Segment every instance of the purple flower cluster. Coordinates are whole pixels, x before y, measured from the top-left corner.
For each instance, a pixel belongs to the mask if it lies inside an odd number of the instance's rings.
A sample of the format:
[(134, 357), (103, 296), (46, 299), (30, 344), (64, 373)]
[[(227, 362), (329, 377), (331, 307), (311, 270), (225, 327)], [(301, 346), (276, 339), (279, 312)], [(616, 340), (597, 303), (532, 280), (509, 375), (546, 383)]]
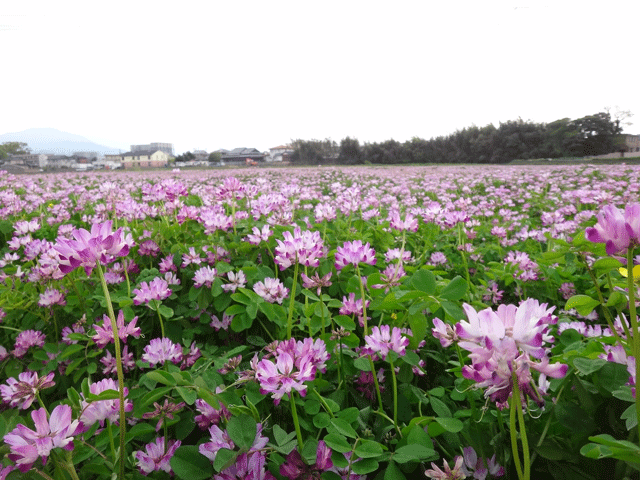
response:
[(309, 267), (318, 267), (320, 259), (326, 256), (326, 252), (324, 247), (324, 243), (318, 231), (301, 231), (300, 227), (295, 227), (293, 234), (287, 230), (283, 234), (284, 240), (276, 240), (275, 256), (274, 261), (279, 267), (281, 271), (296, 263)]
[(463, 305), (468, 321), (462, 321), (455, 325), (460, 347), (470, 352), (471, 366), (467, 365), (462, 368), (463, 377), (476, 381), (478, 388), (486, 388), (485, 394), (501, 408), (505, 407), (512, 392), (513, 386), (512, 375), (516, 375), (523, 402), (527, 395), (541, 406), (545, 403), (542, 398), (543, 389), (534, 387), (531, 369), (553, 378), (562, 378), (566, 374), (568, 366), (560, 363), (550, 364), (544, 343), (553, 340), (548, 334), (548, 326), (558, 321), (552, 314), (554, 307), (547, 309), (547, 304), (540, 304), (534, 299), (529, 299), (518, 305), (500, 305), (496, 311), (489, 308), (477, 312), (468, 304)]
[(605, 206), (597, 216), (597, 224), (593, 227), (587, 228), (585, 233), (588, 240), (595, 243), (606, 243), (606, 251), (608, 255), (614, 255), (625, 251), (631, 246), (640, 244), (640, 204), (636, 203), (625, 206), (624, 212), (612, 205)]
[(147, 362), (153, 367), (157, 365), (164, 365), (165, 362), (169, 361), (175, 364), (179, 364), (183, 358), (183, 348), (178, 344), (173, 343), (170, 339), (164, 337), (162, 338), (155, 338), (150, 341), (149, 345), (145, 346), (141, 359), (146, 362)]
[(0, 394), (4, 402), (13, 408), (17, 408), (28, 409), (32, 404), (36, 398), (36, 396), (41, 390), (55, 386), (53, 371), (41, 378), (40, 378), (37, 372), (26, 371), (19, 374), (17, 380), (14, 378), (9, 378), (6, 385), (0, 385)]
[(376, 262), (375, 251), (368, 242), (363, 245), (362, 240), (346, 241), (342, 247), (338, 247), (335, 256), (335, 266), (337, 270), (341, 270), (346, 266), (350, 264), (355, 267), (360, 263), (375, 265)]
[(267, 277), (263, 281), (259, 281), (254, 284), (253, 289), (256, 293), (266, 301), (270, 303), (276, 303), (281, 304), (285, 297), (288, 295), (289, 291), (279, 279)]
[(409, 339), (401, 334), (401, 329), (394, 326), (392, 330), (389, 325), (382, 325), (381, 327), (375, 326), (371, 329), (371, 334), (365, 336), (366, 345), (363, 351), (370, 355), (376, 354), (385, 361), (392, 350), (400, 356), (404, 356), (406, 347), (409, 345)]
[(169, 440), (165, 446), (165, 441), (164, 437), (158, 437), (155, 442), (152, 442), (144, 446), (144, 451), (140, 450), (134, 452), (134, 458), (138, 461), (137, 466), (142, 474), (147, 475), (154, 471), (162, 471), (173, 474), (170, 464), (170, 461), (174, 454), (181, 444), (181, 440)]
[(73, 239), (59, 238), (53, 248), (58, 252), (60, 269), (64, 274), (69, 273), (79, 266), (84, 267), (86, 274), (90, 275), (97, 262), (105, 265), (109, 263), (116, 257), (122, 257), (128, 255), (130, 248), (135, 245), (131, 235), (125, 235), (122, 227), (112, 232), (112, 220), (101, 223), (93, 224), (90, 232), (84, 229), (77, 229), (72, 232)]
[(168, 283), (163, 277), (157, 277), (148, 283), (146, 282), (141, 282), (140, 287), (131, 291), (135, 296), (133, 299), (134, 305), (149, 304), (151, 300), (156, 300), (161, 301), (167, 298), (171, 295), (172, 291), (169, 287)]
[[(125, 344), (128, 336), (139, 337), (141, 333), (141, 329), (136, 326), (138, 316), (134, 317), (130, 322), (125, 325), (124, 311), (120, 310), (116, 319), (116, 323), (118, 331), (118, 337)], [(111, 321), (108, 315), (103, 315), (103, 325), (101, 326), (97, 324), (94, 327), (97, 333), (92, 337), (98, 348), (104, 348), (109, 343), (114, 341), (114, 333), (113, 333)]]
[(275, 362), (266, 357), (257, 363), (255, 375), (256, 379), (260, 384), (260, 390), (262, 394), (272, 394), (275, 405), (278, 405), (285, 394), (289, 396), (294, 389), (305, 397), (307, 388), (304, 382), (313, 381), (317, 370), (326, 371), (325, 363), (329, 357), (324, 342), (319, 339), (314, 342), (310, 337), (302, 341), (288, 340), (279, 343), (274, 350)]
[(4, 436), (4, 441), (10, 448), (9, 459), (16, 463), (18, 469), (24, 473), (30, 470), (39, 457), (45, 464), (51, 451), (55, 448), (61, 448), (69, 451), (74, 449), (73, 438), (79, 431), (80, 424), (78, 420), (72, 420), (72, 409), (67, 405), (58, 405), (52, 411), (49, 417), (44, 407), (30, 413), (36, 428), (35, 432), (22, 424), (18, 424), (16, 428)]

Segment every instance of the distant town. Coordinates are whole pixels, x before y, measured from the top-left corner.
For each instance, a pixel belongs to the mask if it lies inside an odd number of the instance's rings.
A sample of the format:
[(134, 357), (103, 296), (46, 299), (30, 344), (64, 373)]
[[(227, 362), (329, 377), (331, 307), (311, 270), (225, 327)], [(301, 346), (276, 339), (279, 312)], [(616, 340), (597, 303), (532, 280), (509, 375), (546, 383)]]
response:
[(123, 153), (101, 155), (97, 152), (89, 151), (81, 151), (68, 155), (61, 155), (41, 153), (30, 153), (10, 154), (4, 160), (3, 166), (12, 166), (18, 169), (60, 170), (65, 169), (80, 171), (103, 169), (107, 170), (207, 166), (256, 166), (260, 164), (274, 162), (289, 162), (289, 157), (294, 151), (290, 145), (280, 145), (263, 152), (253, 148), (240, 147), (231, 150), (221, 149), (211, 152), (196, 150), (177, 156), (174, 153), (173, 143), (151, 143), (142, 145), (131, 145), (130, 151)]

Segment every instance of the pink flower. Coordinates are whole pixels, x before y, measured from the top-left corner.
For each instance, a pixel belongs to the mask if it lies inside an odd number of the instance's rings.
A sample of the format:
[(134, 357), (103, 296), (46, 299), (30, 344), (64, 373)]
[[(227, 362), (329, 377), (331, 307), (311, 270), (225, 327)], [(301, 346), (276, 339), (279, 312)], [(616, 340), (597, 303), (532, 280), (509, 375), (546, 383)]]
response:
[[(134, 317), (131, 321), (125, 325), (124, 313), (120, 309), (116, 321), (119, 339), (126, 343), (127, 337), (130, 335), (137, 338), (141, 335), (141, 330), (136, 324), (138, 317)], [(104, 348), (109, 343), (114, 341), (114, 336), (111, 321), (108, 315), (103, 315), (103, 326), (95, 325), (96, 334), (92, 338), (99, 348)]]
[[(115, 399), (103, 400), (88, 402), (82, 393), (80, 421), (82, 423), (82, 430), (86, 432), (95, 422), (100, 422), (101, 426), (104, 426), (104, 421), (108, 420), (112, 423), (118, 423), (119, 417), (120, 399)], [(114, 379), (108, 378), (89, 385), (89, 390), (91, 394), (97, 395), (105, 391), (110, 390), (118, 391), (118, 384)], [(130, 412), (133, 408), (133, 403), (129, 400), (125, 399), (124, 408), (125, 412)], [(128, 394), (128, 388), (124, 387), (124, 394), (125, 398)]]
[(439, 318), (435, 317), (433, 320), (434, 327), (432, 331), (433, 336), (439, 340), (442, 346), (446, 348), (455, 342), (459, 340), (457, 335), (450, 324), (446, 324)]
[(300, 227), (295, 227), (293, 234), (287, 230), (283, 234), (284, 240), (276, 240), (277, 245), (275, 249), (275, 263), (283, 270), (296, 263), (306, 266), (318, 267), (320, 258), (325, 256), (324, 244), (318, 231), (301, 231)]
[[(485, 396), (496, 402), (499, 408), (505, 407), (513, 389), (512, 374), (516, 375), (522, 399), (528, 396), (540, 405), (544, 405), (542, 398), (543, 391), (534, 385), (531, 369), (553, 378), (562, 378), (566, 373), (568, 365), (558, 363), (550, 365), (543, 342), (552, 339), (546, 336), (547, 325), (557, 320), (550, 315), (554, 308), (548, 309), (546, 304), (540, 305), (535, 299), (528, 299), (519, 306), (511, 305), (499, 305), (497, 312), (487, 309), (477, 312), (467, 304), (463, 305), (469, 321), (462, 321), (456, 324), (456, 332), (460, 339), (459, 346), (470, 352), (471, 366), (465, 365), (462, 370), (463, 377), (476, 381), (478, 388), (486, 388)], [(531, 357), (541, 360), (536, 363)]]
[(155, 241), (151, 240), (146, 240), (139, 245), (138, 251), (139, 255), (156, 257), (160, 251), (160, 248)]
[(173, 343), (170, 339), (164, 337), (152, 339), (149, 344), (144, 348), (144, 352), (141, 358), (144, 361), (149, 363), (153, 367), (157, 364), (164, 365), (165, 361), (170, 361), (175, 364), (179, 364), (182, 360), (183, 354), (181, 346)]
[(0, 393), (5, 403), (14, 408), (16, 407), (26, 409), (30, 407), (35, 399), (39, 391), (55, 386), (53, 371), (39, 379), (38, 372), (27, 372), (23, 372), (18, 375), (18, 381), (14, 378), (9, 378), (6, 385), (0, 385)]
[(400, 231), (404, 231), (417, 232), (418, 228), (418, 222), (412, 213), (407, 213), (404, 220), (401, 219), (399, 214), (396, 210), (391, 216), (390, 227), (396, 230)]
[(148, 283), (146, 282), (141, 282), (140, 288), (131, 290), (136, 295), (133, 300), (135, 305), (139, 305), (143, 303), (149, 304), (151, 300), (156, 300), (161, 301), (167, 298), (171, 295), (172, 291), (169, 287), (168, 283), (163, 277), (157, 277)]
[(466, 475), (462, 472), (463, 462), (463, 456), (457, 456), (455, 460), (455, 464), (453, 470), (451, 469), (446, 461), (444, 463), (444, 470), (441, 470), (435, 463), (431, 462), (432, 469), (427, 470), (424, 472), (427, 477), (433, 480), (462, 480), (466, 478)]
[(79, 266), (84, 267), (86, 275), (90, 275), (97, 262), (105, 265), (109, 263), (116, 257), (122, 257), (128, 255), (130, 248), (135, 245), (130, 235), (125, 236), (122, 227), (114, 232), (112, 230), (112, 220), (106, 222), (93, 224), (90, 232), (84, 229), (77, 229), (72, 232), (73, 239), (59, 238), (53, 248), (58, 252), (60, 269), (64, 274), (69, 273)]
[[(216, 409), (210, 405), (205, 401), (201, 399), (196, 399), (195, 404), (196, 410), (201, 414), (195, 416), (194, 420), (201, 430), (206, 430), (213, 425), (219, 425), (222, 421), (226, 421), (232, 416), (224, 404), (220, 403), (220, 409)], [(224, 386), (218, 386), (216, 389), (216, 393), (220, 393), (224, 390)]]
[(351, 242), (345, 242), (342, 247), (338, 247), (335, 256), (335, 266), (337, 270), (340, 270), (349, 264), (356, 266), (360, 263), (365, 263), (373, 266), (376, 262), (375, 251), (368, 242), (363, 245), (361, 240), (356, 240)]
[[(468, 477), (472, 477), (477, 480), (485, 480), (485, 479), (489, 473), (492, 477), (499, 477), (505, 474), (504, 468), (496, 462), (495, 454), (489, 459), (479, 458), (472, 446), (470, 446), (463, 448), (463, 457), (464, 463), (461, 468), (462, 472)], [(456, 461), (459, 459), (456, 456)]]
[(73, 437), (77, 432), (79, 425), (79, 420), (71, 420), (72, 409), (67, 405), (58, 405), (52, 411), (48, 420), (45, 408), (41, 408), (30, 413), (37, 431), (32, 430), (21, 424), (4, 436), (4, 441), (10, 448), (9, 458), (16, 463), (19, 470), (24, 473), (30, 470), (39, 456), (44, 464), (53, 448), (62, 448), (66, 450), (73, 450)]
[(233, 315), (228, 315), (224, 312), (222, 323), (216, 315), (211, 315), (211, 319), (210, 326), (216, 329), (216, 331), (221, 330), (219, 329), (227, 330), (231, 323), (233, 319)]
[(606, 243), (606, 251), (608, 255), (614, 255), (621, 252), (625, 252), (632, 245), (637, 245), (640, 241), (640, 204), (632, 204), (626, 206), (624, 212), (612, 205), (605, 206), (597, 216), (597, 222), (595, 226), (586, 229), (586, 238), (593, 243)]
[(194, 275), (194, 287), (198, 288), (204, 285), (209, 289), (215, 280), (217, 275), (216, 269), (209, 266), (205, 266), (197, 270)]
[[(100, 358), (100, 363), (102, 363), (104, 367), (103, 370), (103, 374), (106, 376), (117, 375), (117, 367), (116, 358), (112, 356), (111, 352), (107, 350), (104, 357)], [(133, 353), (128, 352), (128, 347), (126, 344), (123, 349), (121, 357), (123, 370), (125, 372), (132, 371), (135, 367), (135, 363)]]
[[(209, 432), (211, 436), (211, 441), (200, 445), (199, 448), (199, 452), (214, 462), (218, 451), (221, 448), (226, 448), (231, 450), (235, 449), (235, 445), (229, 436), (226, 430), (222, 430), (216, 425), (214, 425), (209, 428)], [(255, 437), (252, 445), (247, 453), (249, 455), (261, 454), (258, 452), (263, 449), (268, 443), (268, 438), (261, 435), (262, 431), (262, 424), (258, 423)]]
[(323, 440), (319, 440), (316, 451), (316, 462), (312, 465), (306, 465), (297, 449), (292, 450), (287, 456), (285, 462), (281, 465), (279, 470), (280, 474), (290, 480), (320, 478), (321, 473), (332, 468), (333, 464), (331, 457), (331, 449), (328, 448)]
[(308, 355), (303, 357), (300, 361), (299, 365), (295, 365), (293, 356), (287, 352), (278, 353), (275, 365), (271, 360), (263, 359), (258, 363), (256, 371), (256, 378), (260, 383), (260, 392), (263, 394), (273, 393), (272, 397), (275, 405), (279, 404), (282, 397), (286, 394), (290, 397), (292, 390), (297, 390), (301, 396), (305, 396), (307, 387), (303, 382), (314, 380), (316, 368)]
[(63, 294), (59, 290), (52, 288), (47, 288), (44, 293), (40, 294), (38, 305), (43, 307), (52, 306), (55, 304), (63, 306), (66, 305), (66, 302)]
[(331, 281), (332, 271), (320, 278), (318, 273), (316, 272), (312, 277), (308, 277), (305, 273), (301, 273), (301, 278), (303, 283), (303, 287), (309, 289), (315, 288), (318, 296), (321, 294), (321, 287), (328, 287), (332, 285)]
[(15, 341), (14, 349), (13, 353), (15, 357), (20, 358), (26, 354), (29, 348), (35, 346), (40, 347), (44, 346), (46, 337), (42, 332), (35, 330), (26, 330), (19, 333)]
[(189, 247), (187, 254), (183, 254), (182, 259), (183, 261), (180, 267), (184, 268), (191, 264), (198, 265), (202, 263), (202, 259), (199, 254), (196, 253), (194, 247)]
[(369, 354), (377, 354), (385, 361), (390, 351), (395, 351), (399, 356), (404, 356), (406, 347), (409, 345), (409, 339), (401, 335), (401, 330), (395, 326), (391, 331), (390, 325), (382, 325), (381, 327), (375, 326), (371, 329), (371, 335), (365, 335), (366, 344), (365, 348)]
[(246, 240), (249, 243), (253, 245), (258, 245), (262, 242), (268, 242), (268, 240), (273, 234), (270, 225), (264, 225), (261, 230), (256, 227), (252, 227), (253, 234), (247, 235)]
[(282, 304), (283, 299), (288, 295), (289, 291), (279, 279), (267, 277), (262, 281), (255, 283), (253, 289), (256, 293), (269, 303), (275, 303)]
[(137, 465), (144, 476), (154, 471), (163, 471), (171, 474), (173, 473), (170, 465), (170, 461), (175, 452), (181, 445), (181, 440), (169, 440), (165, 451), (165, 441), (164, 437), (158, 437), (156, 441), (145, 445), (145, 451), (138, 450), (134, 452), (134, 456), (138, 462)]
[(241, 270), (235, 273), (231, 271), (227, 273), (227, 277), (230, 283), (221, 285), (224, 292), (235, 292), (239, 288), (244, 288), (246, 285), (246, 277), (243, 271)]

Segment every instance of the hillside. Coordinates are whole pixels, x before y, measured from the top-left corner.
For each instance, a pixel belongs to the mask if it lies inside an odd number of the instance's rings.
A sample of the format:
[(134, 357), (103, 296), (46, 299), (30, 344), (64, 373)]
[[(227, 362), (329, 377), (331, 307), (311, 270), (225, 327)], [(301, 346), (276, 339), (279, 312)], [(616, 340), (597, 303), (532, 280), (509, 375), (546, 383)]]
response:
[(51, 128), (32, 128), (19, 132), (0, 134), (0, 143), (17, 141), (27, 143), (33, 153), (46, 153), (64, 155), (69, 155), (79, 151), (91, 151), (96, 152), (100, 155), (111, 153), (118, 153), (119, 149), (95, 143), (84, 137), (55, 129)]

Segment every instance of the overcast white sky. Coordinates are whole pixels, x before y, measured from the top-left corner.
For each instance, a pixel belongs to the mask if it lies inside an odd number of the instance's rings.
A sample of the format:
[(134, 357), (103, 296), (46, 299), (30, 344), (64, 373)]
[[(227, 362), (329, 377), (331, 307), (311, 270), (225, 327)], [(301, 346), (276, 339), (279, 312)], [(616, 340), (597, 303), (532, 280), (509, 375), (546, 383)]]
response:
[(640, 17), (640, 1), (465, 1), (247, 0), (173, 1), (112, 0), (103, 2), (55, 0), (3, 0), (0, 6), (0, 49), (2, 61), (0, 117), (0, 134), (45, 126), (73, 133), (107, 145), (127, 149), (130, 144), (171, 142), (177, 153), (195, 149), (253, 147), (263, 150), (297, 139), (357, 137), (361, 143), (445, 135), (473, 124), (481, 126), (518, 119), (548, 122), (564, 117), (577, 118), (617, 106), (635, 114), (625, 132), (640, 134), (640, 108), (637, 22)]

